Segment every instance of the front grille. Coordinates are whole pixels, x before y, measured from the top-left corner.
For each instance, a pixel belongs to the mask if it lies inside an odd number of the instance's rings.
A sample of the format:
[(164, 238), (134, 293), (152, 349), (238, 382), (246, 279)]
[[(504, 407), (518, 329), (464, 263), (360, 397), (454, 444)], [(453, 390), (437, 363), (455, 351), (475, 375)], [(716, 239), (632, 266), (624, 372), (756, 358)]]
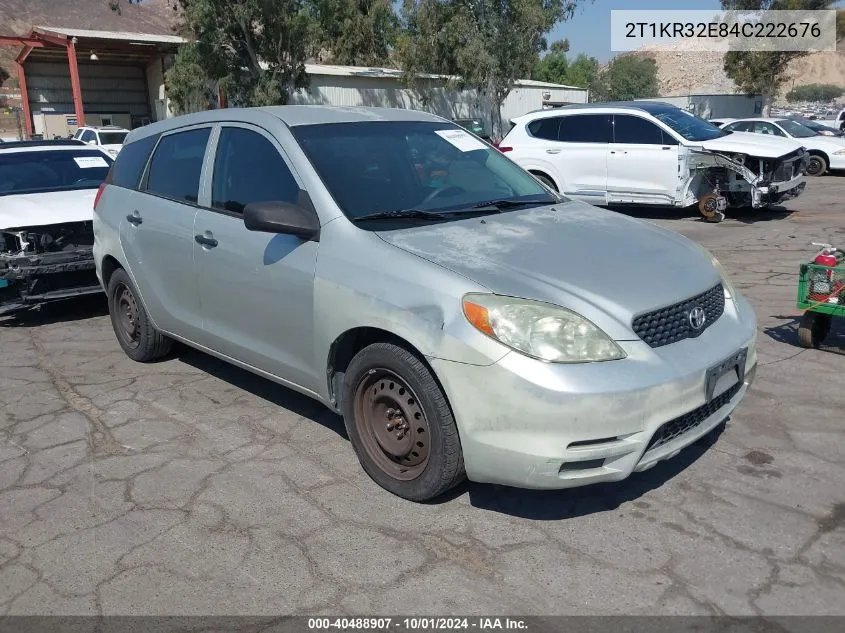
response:
[(773, 172), (772, 181), (777, 182), (785, 182), (790, 180), (794, 177), (795, 163), (793, 160), (782, 164)]
[[(697, 337), (720, 317), (724, 313), (725, 298), (722, 284), (718, 285), (703, 293), (673, 305), (640, 315), (634, 318), (632, 325), (633, 330), (641, 339), (654, 348), (677, 342), (684, 339)], [(697, 307), (703, 308), (705, 315), (704, 324), (698, 329), (693, 328), (690, 319), (690, 312)]]
[(690, 412), (672, 420), (659, 427), (647, 445), (646, 452), (664, 445), (678, 437), (696, 428), (719, 409), (727, 404), (738, 392), (742, 385), (742, 380), (725, 392), (714, 398), (706, 404)]

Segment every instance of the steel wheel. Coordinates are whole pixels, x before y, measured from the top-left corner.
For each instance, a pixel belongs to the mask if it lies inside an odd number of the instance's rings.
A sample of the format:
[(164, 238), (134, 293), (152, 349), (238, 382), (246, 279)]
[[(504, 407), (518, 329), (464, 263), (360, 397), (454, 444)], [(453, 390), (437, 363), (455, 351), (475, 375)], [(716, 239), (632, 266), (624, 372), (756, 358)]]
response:
[(132, 348), (137, 348), (140, 340), (139, 317), (139, 310), (137, 302), (133, 292), (125, 284), (121, 284), (116, 288), (115, 298), (117, 322), (119, 326), (121, 335), (126, 345)]
[(806, 170), (806, 174), (809, 176), (821, 176), (827, 171), (827, 164), (823, 157), (816, 155), (811, 155)]
[(359, 425), (361, 441), (366, 453), (378, 468), (391, 477), (403, 481), (413, 480), (425, 470), (429, 460), (430, 429), (428, 421), (416, 395), (402, 378), (392, 371), (380, 368), (370, 371), (360, 382), (355, 392), (354, 405), (355, 420)]

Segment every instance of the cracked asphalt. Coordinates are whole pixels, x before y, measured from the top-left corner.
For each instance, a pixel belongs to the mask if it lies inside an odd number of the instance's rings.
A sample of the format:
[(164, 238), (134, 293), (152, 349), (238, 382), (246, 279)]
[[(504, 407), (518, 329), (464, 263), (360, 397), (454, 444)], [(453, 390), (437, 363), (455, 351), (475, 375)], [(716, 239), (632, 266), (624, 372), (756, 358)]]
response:
[(645, 212), (640, 215), (694, 238), (714, 252), (755, 306), (759, 320), (759, 371), (751, 392), (723, 432), (624, 482), (560, 492), (534, 492), (468, 483), (434, 505), (417, 505), (391, 496), (366, 478), (355, 459), (339, 418), (312, 401), (185, 347), (163, 362), (146, 365), (131, 362), (117, 346), (101, 299), (62, 304), (0, 328), (0, 614), (362, 614), (845, 614), (845, 324), (837, 323), (824, 350), (803, 350), (797, 346), (796, 267), (815, 253), (809, 242), (824, 240), (845, 246), (845, 176), (811, 179), (805, 195), (787, 205), (794, 212), (745, 214), (717, 225), (702, 223), (690, 214)]

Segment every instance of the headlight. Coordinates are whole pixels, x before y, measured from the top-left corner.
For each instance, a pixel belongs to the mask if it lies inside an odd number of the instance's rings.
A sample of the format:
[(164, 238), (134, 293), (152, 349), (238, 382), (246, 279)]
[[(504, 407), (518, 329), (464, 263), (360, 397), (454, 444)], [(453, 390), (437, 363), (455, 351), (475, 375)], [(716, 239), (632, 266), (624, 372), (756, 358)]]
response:
[(588, 320), (574, 312), (546, 303), (491, 294), (467, 294), (463, 300), (463, 311), (468, 321), (482, 333), (523, 354), (546, 361), (560, 363), (581, 363), (621, 359), (625, 357), (624, 351), (601, 330)]

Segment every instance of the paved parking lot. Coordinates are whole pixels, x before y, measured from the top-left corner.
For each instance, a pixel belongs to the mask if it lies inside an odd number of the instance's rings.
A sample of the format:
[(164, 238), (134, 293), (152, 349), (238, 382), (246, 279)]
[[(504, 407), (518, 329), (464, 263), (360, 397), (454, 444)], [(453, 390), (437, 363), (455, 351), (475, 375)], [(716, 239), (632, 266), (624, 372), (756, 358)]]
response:
[(754, 388), (722, 434), (620, 484), (545, 494), (469, 483), (435, 505), (417, 505), (389, 495), (362, 474), (337, 417), (307, 399), (184, 347), (166, 361), (144, 366), (128, 361), (115, 342), (102, 299), (64, 306), (0, 328), (0, 614), (270, 614), (293, 613), (564, 614), (622, 613), (673, 614), (845, 614), (845, 326), (838, 324), (823, 351), (797, 348), (796, 266), (813, 255), (812, 240), (845, 244), (845, 176), (811, 180), (805, 195), (788, 206), (795, 213), (749, 213), (714, 226), (672, 213), (642, 215), (700, 241), (717, 255), (758, 310), (760, 368)]

